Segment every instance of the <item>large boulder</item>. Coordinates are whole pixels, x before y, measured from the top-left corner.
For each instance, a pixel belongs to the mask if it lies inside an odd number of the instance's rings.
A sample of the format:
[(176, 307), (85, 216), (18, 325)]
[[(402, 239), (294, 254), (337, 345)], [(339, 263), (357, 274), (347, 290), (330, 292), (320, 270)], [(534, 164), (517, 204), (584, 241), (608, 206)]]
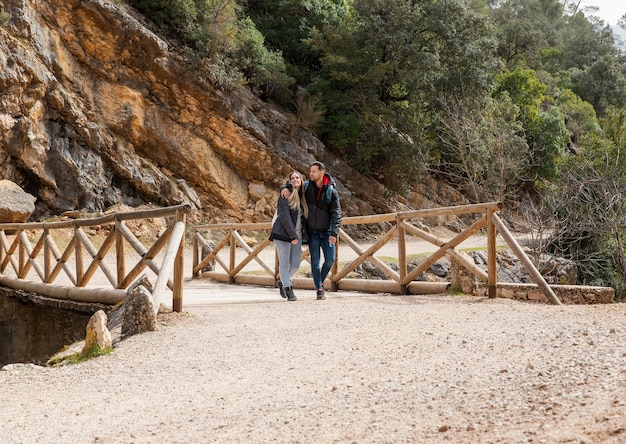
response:
[(25, 192), (20, 186), (9, 180), (0, 180), (0, 223), (17, 223), (26, 222), (35, 209), (35, 197)]
[(126, 337), (143, 332), (156, 330), (157, 326), (156, 317), (154, 307), (154, 300), (152, 296), (152, 286), (144, 274), (139, 279), (132, 284), (128, 289), (124, 303), (124, 313), (121, 333), (122, 337)]

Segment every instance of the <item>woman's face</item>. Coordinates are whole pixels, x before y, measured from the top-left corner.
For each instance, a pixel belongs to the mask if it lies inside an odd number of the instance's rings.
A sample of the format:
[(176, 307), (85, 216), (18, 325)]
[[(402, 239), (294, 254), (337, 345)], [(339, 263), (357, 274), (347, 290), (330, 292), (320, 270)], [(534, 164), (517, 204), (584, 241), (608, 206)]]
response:
[(296, 189), (300, 189), (300, 188), (302, 185), (302, 180), (300, 175), (296, 173), (293, 173), (290, 177), (289, 179)]

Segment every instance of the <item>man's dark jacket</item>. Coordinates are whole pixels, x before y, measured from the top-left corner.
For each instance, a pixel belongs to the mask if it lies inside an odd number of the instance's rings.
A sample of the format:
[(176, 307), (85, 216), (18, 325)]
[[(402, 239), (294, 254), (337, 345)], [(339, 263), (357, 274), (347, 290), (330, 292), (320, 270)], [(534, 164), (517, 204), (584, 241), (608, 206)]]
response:
[(310, 181), (305, 182), (304, 196), (309, 212), (307, 222), (307, 231), (315, 233), (329, 233), (330, 236), (337, 237), (341, 225), (342, 215), (339, 198), (334, 181), (326, 172), (323, 178), (322, 188), (318, 188), (314, 182)]

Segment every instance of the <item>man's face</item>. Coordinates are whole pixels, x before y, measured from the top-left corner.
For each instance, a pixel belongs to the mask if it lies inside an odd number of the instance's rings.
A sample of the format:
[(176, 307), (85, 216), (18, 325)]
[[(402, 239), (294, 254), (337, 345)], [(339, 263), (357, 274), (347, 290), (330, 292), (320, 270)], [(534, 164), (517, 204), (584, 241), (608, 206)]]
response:
[(311, 181), (315, 182), (319, 180), (323, 177), (323, 171), (319, 169), (320, 168), (316, 165), (312, 165), (310, 169), (310, 177)]

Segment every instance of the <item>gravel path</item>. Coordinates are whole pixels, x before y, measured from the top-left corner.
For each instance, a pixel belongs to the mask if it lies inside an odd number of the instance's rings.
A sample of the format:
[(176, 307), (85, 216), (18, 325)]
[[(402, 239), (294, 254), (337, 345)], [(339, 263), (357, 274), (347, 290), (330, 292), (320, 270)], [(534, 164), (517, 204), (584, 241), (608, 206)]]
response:
[(56, 368), (0, 370), (0, 443), (182, 443), (237, 442), (320, 443), (438, 443), (504, 443), (531, 442), (566, 443), (626, 442), (626, 349), (623, 344), (626, 331), (626, 305), (584, 306), (556, 306), (461, 296), (360, 296), (348, 293), (329, 294), (327, 301), (315, 301), (313, 292), (300, 291), (298, 302), (290, 303), (280, 299), (251, 303), (226, 303), (186, 306), (186, 313), (161, 315), (159, 331), (134, 336), (118, 344), (113, 353), (81, 364)]

